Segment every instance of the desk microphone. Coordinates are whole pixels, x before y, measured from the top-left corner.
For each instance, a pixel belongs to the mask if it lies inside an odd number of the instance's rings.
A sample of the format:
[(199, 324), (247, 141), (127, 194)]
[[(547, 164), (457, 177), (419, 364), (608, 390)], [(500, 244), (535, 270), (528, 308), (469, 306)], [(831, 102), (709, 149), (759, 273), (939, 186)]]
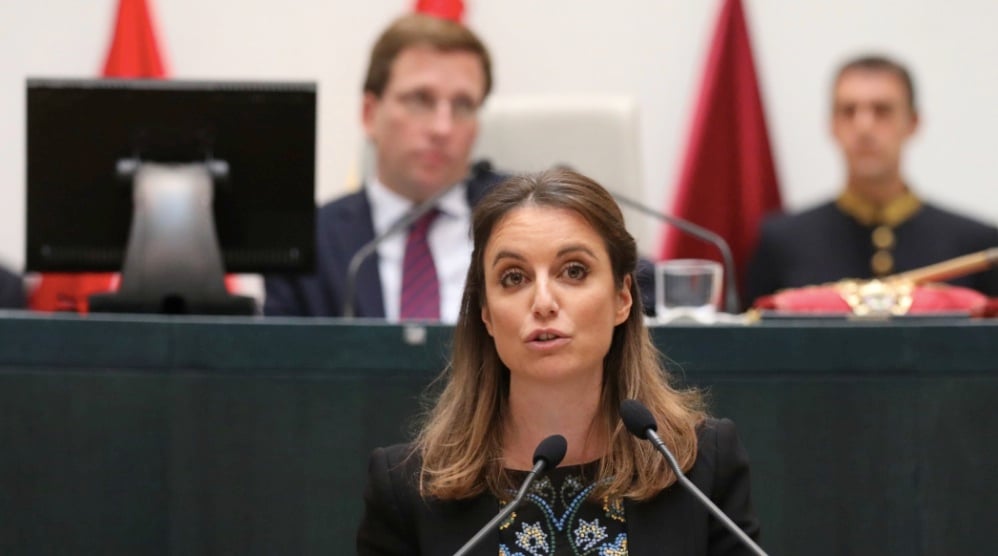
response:
[(504, 520), (518, 507), (532, 483), (547, 470), (557, 467), (564, 457), (567, 450), (567, 441), (562, 435), (552, 435), (541, 441), (535, 450), (533, 457), (533, 468), (525, 479), (513, 500), (509, 503), (491, 520), (457, 551), (454, 556), (465, 556), (490, 532)]
[(350, 319), (355, 317), (356, 280), (361, 264), (387, 239), (409, 228), (415, 221), (435, 207), (440, 199), (462, 183), (473, 181), (481, 174), (491, 170), (491, 164), (487, 161), (481, 161), (472, 165), (469, 179), (456, 182), (433, 195), (420, 203), (413, 206), (391, 224), (385, 231), (362, 246), (351, 258), (348, 266), (344, 290), (343, 305), (343, 317)]
[(712, 231), (687, 220), (658, 211), (644, 204), (617, 193), (610, 192), (617, 202), (644, 214), (661, 220), (687, 234), (716, 247), (721, 254), (724, 266), (725, 302), (725, 311), (736, 315), (740, 310), (740, 302), (736, 284), (737, 278), (733, 258), (730, 247), (723, 237)]
[(640, 439), (651, 441), (657, 450), (663, 454), (674, 473), (679, 483), (705, 506), (720, 521), (748, 547), (754, 553), (761, 556), (766, 556), (765, 552), (739, 527), (719, 509), (716, 505), (683, 474), (674, 455), (670, 452), (656, 432), (657, 424), (651, 412), (639, 401), (632, 399), (622, 401), (620, 408), (620, 414), (627, 430), (632, 434)]

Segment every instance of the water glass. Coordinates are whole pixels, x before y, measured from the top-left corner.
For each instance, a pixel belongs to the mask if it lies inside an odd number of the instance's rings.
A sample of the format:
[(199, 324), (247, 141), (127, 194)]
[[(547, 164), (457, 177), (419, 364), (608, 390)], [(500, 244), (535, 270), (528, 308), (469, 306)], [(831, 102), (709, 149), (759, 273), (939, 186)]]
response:
[(657, 320), (663, 323), (682, 321), (706, 324), (715, 323), (721, 297), (722, 267), (718, 262), (700, 259), (675, 259), (657, 263), (655, 267), (656, 308)]

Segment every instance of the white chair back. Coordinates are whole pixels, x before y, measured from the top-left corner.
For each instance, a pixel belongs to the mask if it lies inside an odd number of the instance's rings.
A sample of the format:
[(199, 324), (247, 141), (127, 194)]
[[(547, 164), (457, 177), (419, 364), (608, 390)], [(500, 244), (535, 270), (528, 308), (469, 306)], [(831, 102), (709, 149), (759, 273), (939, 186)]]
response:
[[(621, 95), (578, 95), (494, 96), (487, 101), (480, 118), (480, 131), (472, 159), (488, 159), (500, 171), (517, 173), (538, 171), (559, 165), (570, 167), (592, 178), (612, 191), (640, 201), (645, 198), (642, 178), (638, 110), (636, 101), (632, 97)], [(656, 246), (646, 230), (658, 229), (657, 224), (648, 222), (648, 217), (624, 210), (628, 228), (638, 241), (639, 252), (648, 254)]]

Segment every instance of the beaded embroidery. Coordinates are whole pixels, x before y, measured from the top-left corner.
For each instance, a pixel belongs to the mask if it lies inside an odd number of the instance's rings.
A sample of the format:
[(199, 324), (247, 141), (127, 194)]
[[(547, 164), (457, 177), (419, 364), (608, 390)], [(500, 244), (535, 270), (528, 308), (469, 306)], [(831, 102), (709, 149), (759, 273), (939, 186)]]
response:
[(549, 556), (560, 555), (585, 556), (622, 556), (627, 554), (627, 534), (622, 500), (605, 498), (599, 501), (587, 500), (597, 484), (585, 484), (584, 476), (593, 474), (595, 465), (560, 468), (538, 480), (529, 490), (523, 502), (516, 512), (500, 526), (499, 556)]

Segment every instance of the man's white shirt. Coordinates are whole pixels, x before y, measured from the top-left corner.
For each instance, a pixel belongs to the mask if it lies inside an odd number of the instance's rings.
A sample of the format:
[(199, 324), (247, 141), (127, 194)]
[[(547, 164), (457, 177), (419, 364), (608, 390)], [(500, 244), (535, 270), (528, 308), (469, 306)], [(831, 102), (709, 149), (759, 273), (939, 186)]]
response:
[[(473, 247), (470, 235), (471, 211), (467, 201), (467, 186), (463, 183), (453, 188), (438, 201), (437, 208), (440, 213), (431, 226), (428, 235), (428, 242), (440, 284), (440, 312), (441, 322), (455, 324), (459, 314), (464, 285)], [(403, 261), (408, 231), (404, 231), (386, 239), (378, 246), (379, 269), (386, 320), (399, 321)], [(413, 202), (389, 189), (377, 179), (370, 179), (367, 185), (367, 192), (371, 206), (375, 237), (379, 236), (404, 214), (414, 206)]]

